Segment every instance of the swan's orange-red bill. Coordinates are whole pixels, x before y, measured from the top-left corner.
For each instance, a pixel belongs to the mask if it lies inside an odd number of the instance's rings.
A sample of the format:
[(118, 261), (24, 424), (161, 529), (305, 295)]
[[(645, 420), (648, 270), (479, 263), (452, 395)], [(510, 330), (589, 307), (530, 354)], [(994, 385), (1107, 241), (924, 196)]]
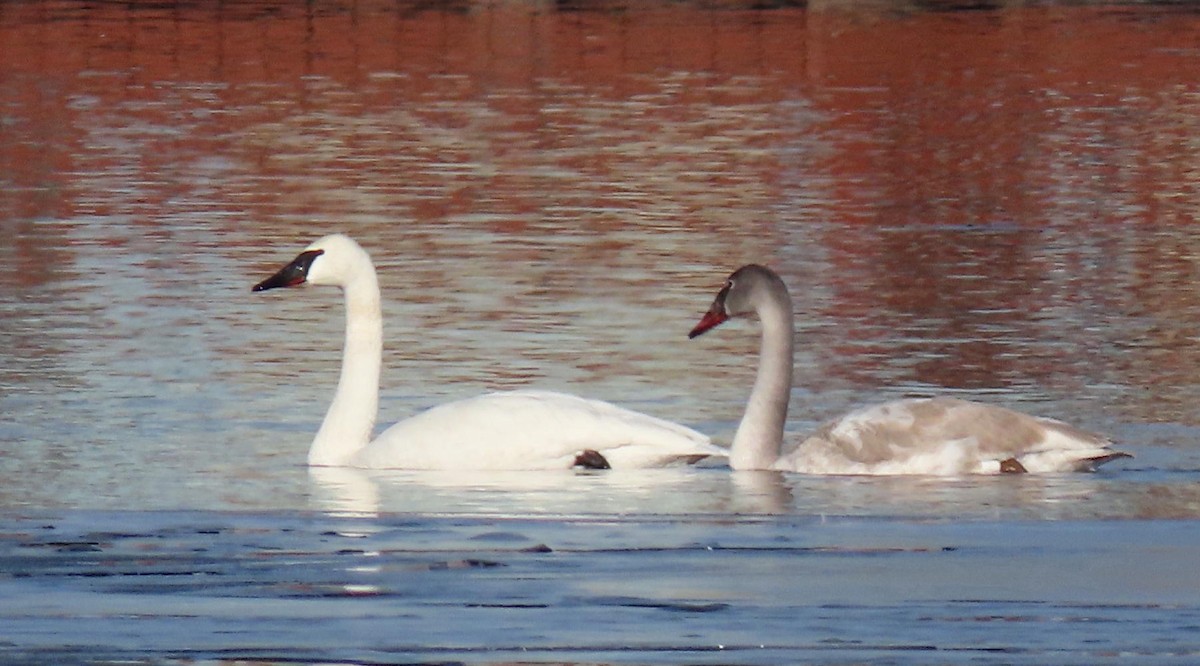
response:
[(704, 333), (729, 319), (728, 315), (722, 311), (714, 309), (706, 313), (701, 320), (691, 331), (688, 335), (689, 339), (694, 338)]

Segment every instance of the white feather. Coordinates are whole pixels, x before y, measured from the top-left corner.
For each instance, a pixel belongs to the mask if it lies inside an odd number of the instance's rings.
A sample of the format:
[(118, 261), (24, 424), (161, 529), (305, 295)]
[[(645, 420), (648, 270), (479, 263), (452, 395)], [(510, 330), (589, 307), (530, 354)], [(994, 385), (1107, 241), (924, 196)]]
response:
[(346, 305), (346, 330), (342, 369), (335, 396), (309, 451), (308, 462), (313, 466), (440, 470), (523, 470), (572, 468), (580, 454), (592, 450), (603, 456), (610, 467), (655, 467), (726, 454), (725, 450), (712, 445), (707, 436), (685, 427), (600, 401), (560, 393), (529, 391), (490, 394), (437, 406), (391, 426), (376, 439), (371, 438), (377, 413), (382, 351), (382, 322), (378, 282), (372, 261), (357, 243), (343, 235), (329, 235), (313, 243), (296, 260), (253, 288), (257, 291), (306, 283), (341, 287)]
[(582, 450), (595, 450), (603, 456), (612, 468), (660, 467), (726, 452), (710, 443), (707, 436), (688, 428), (608, 403), (567, 394), (541, 391), (514, 391), (489, 394), (437, 406), (394, 424), (351, 458), (350, 465), (366, 468), (445, 469), (568, 469)]

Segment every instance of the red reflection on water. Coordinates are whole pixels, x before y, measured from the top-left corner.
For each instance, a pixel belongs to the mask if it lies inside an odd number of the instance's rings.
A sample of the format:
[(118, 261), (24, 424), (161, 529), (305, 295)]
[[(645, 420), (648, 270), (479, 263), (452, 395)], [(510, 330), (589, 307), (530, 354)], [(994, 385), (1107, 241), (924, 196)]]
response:
[[(976, 12), (919, 12), (906, 7), (840, 5), (756, 11), (732, 3), (719, 11), (684, 3), (645, 3), (620, 11), (552, 11), (540, 3), (463, 3), (435, 10), (416, 4), (363, 0), (352, 3), (123, 3), (29, 2), (0, 4), (5, 141), (0, 142), (0, 223), (9, 239), (4, 284), (45, 283), (69, 257), (62, 226), (38, 223), (84, 215), (125, 215), (149, 229), (171, 225), (169, 213), (182, 205), (240, 210), (262, 236), (297, 235), (296, 220), (356, 212), (372, 219), (410, 220), (415, 228), (444, 229), (448, 220), (510, 236), (550, 236), (571, 225), (585, 238), (564, 252), (576, 264), (629, 261), (639, 234), (676, 231), (681, 241), (649, 251), (677, 255), (681, 264), (727, 270), (746, 260), (774, 261), (794, 284), (814, 281), (831, 295), (813, 302), (797, 288), (803, 314), (823, 321), (810, 342), (834, 351), (821, 374), (870, 386), (889, 357), (909, 364), (892, 378), (930, 385), (980, 387), (1007, 381), (1048, 381), (1121, 337), (1101, 330), (1104, 316), (1151, 316), (1167, 321), (1200, 312), (1194, 295), (1196, 240), (1168, 228), (1200, 211), (1198, 64), (1200, 17), (1173, 7), (1016, 7)], [(196, 163), (230, 161), (242, 180), (215, 182), (196, 194)], [(1173, 360), (1136, 364), (1135, 381), (1152, 382), (1180, 366)], [(822, 265), (797, 265), (793, 249), (806, 243), (820, 246)], [(115, 109), (123, 126), (98, 134), (82, 130)], [(508, 247), (513, 263), (543, 258), (544, 247)], [(213, 236), (240, 232), (237, 218), (213, 219)], [(416, 248), (436, 248), (438, 238), (414, 232)], [(1170, 324), (1163, 340), (1188, 339), (1188, 332)], [(133, 182), (128, 196), (96, 196)], [(366, 234), (388, 223), (357, 222)]]

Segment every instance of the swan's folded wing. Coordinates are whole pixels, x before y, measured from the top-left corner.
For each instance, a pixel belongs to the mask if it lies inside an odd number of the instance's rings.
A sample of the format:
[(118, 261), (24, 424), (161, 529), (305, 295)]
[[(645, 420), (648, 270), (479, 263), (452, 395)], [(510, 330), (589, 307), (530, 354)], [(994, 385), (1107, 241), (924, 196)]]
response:
[(810, 473), (881, 474), (941, 474), (997, 473), (1006, 467), (1032, 472), (1071, 471), (1090, 468), (1119, 455), (1106, 438), (1053, 420), (1031, 416), (1005, 408), (951, 398), (897, 400), (856, 410), (819, 428), (799, 448), (781, 459), (781, 468)]
[(711, 444), (707, 436), (675, 423), (599, 401), (561, 393), (538, 391), (515, 391), (489, 394), (436, 406), (390, 427), (355, 457), (354, 465), (371, 468), (438, 469), (568, 469), (583, 450), (594, 450), (604, 457), (611, 467), (653, 467), (725, 454), (725, 450)]

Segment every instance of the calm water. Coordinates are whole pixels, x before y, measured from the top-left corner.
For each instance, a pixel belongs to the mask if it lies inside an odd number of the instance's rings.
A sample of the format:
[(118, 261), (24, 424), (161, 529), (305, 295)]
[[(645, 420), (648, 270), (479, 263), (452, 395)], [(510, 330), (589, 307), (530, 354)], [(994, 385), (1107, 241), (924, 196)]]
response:
[[(994, 6), (945, 3), (826, 3), (764, 9), (696, 3), (420, 3), (360, 1), (352, 3), (0, 3), (0, 599), (0, 661), (143, 661), (711, 663), (1194, 662), (1200, 654), (1200, 416), (1200, 138), (1200, 15), (1191, 4)], [(745, 322), (689, 343), (685, 336), (729, 271), (750, 260), (775, 266), (792, 287), (799, 333), (791, 432), (870, 400), (952, 392), (1105, 430), (1136, 456), (1090, 476), (999, 479), (871, 479), (732, 474), (719, 468), (615, 474), (308, 473), (303, 458), (337, 380), (342, 320), (339, 296), (316, 289), (253, 295), (248, 289), (320, 234), (347, 231), (374, 254), (384, 293), (386, 334), (381, 423), (443, 401), (498, 388), (543, 387), (603, 398), (731, 438), (755, 369), (756, 328)]]

